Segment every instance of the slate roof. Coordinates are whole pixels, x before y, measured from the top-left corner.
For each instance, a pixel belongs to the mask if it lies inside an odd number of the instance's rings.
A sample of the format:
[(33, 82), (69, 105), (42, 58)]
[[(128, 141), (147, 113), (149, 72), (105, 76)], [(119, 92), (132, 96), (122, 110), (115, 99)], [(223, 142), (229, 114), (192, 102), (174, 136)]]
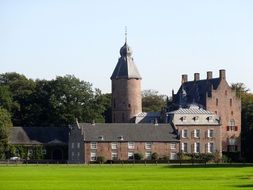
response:
[(46, 144), (51, 145), (58, 144), (68, 144), (69, 127), (12, 127), (11, 130), (9, 139), (9, 143), (12, 144), (18, 144), (33, 145)]
[(121, 141), (136, 142), (167, 142), (174, 141), (172, 142), (178, 141), (176, 132), (175, 131), (171, 125), (167, 124), (161, 124), (157, 125), (151, 124), (134, 124), (128, 123), (98, 124), (94, 124), (80, 123), (79, 126), (80, 126), (84, 136), (84, 141), (107, 141), (112, 142), (117, 141), (117, 142)]
[(177, 110), (169, 112), (169, 114), (202, 114), (213, 115), (213, 113), (202, 108), (198, 108), (200, 107), (194, 105), (190, 105), (189, 108), (180, 108)]
[(160, 112), (142, 112), (138, 114), (135, 118), (135, 123), (154, 123), (155, 119), (156, 119), (160, 118), (161, 114)]
[(206, 104), (206, 96), (211, 97), (212, 89), (217, 89), (220, 83), (221, 79), (219, 78), (212, 78), (214, 79), (209, 79), (193, 81), (186, 82), (182, 84), (176, 95), (174, 95), (174, 103), (179, 104), (183, 102), (182, 97), (182, 92), (186, 93), (186, 96), (184, 104), (188, 104), (195, 103), (201, 105), (205, 108)]
[(132, 51), (131, 50), (127, 43), (126, 42), (120, 50), (121, 57), (120, 57), (116, 66), (111, 77), (111, 79), (141, 79), (141, 77), (137, 68), (131, 55), (132, 55)]

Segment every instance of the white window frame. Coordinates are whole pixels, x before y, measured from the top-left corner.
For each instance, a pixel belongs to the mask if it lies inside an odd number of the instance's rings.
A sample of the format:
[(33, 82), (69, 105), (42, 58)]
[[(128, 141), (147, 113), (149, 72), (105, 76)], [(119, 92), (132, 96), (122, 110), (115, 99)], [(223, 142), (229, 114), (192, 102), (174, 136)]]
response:
[(145, 154), (145, 159), (150, 160), (151, 160), (152, 156), (152, 152), (150, 151), (146, 151)]
[(214, 136), (214, 130), (212, 129), (208, 129), (207, 137), (209, 138), (213, 138)]
[(208, 142), (207, 147), (207, 152), (210, 153), (214, 153), (214, 143), (212, 142)]
[(195, 129), (194, 132), (194, 138), (200, 138), (200, 129)]
[(92, 150), (96, 150), (97, 148), (97, 142), (92, 142), (90, 143), (90, 147)]
[(177, 149), (176, 148), (176, 143), (171, 143), (170, 145), (170, 149), (173, 150)]
[(145, 142), (145, 149), (147, 150), (151, 150), (152, 148), (152, 143), (150, 142)]
[(90, 155), (90, 161), (96, 161), (97, 159), (97, 153), (95, 152), (91, 152)]
[(111, 159), (114, 160), (118, 160), (118, 152), (114, 152), (114, 150), (111, 154)]
[(188, 144), (186, 142), (182, 142), (184, 143), (181, 143), (181, 150), (183, 153), (187, 153), (188, 151)]
[(176, 160), (177, 158), (177, 153), (175, 152), (171, 152), (170, 155), (170, 160)]
[(187, 138), (188, 136), (188, 130), (186, 129), (182, 129), (181, 134), (182, 138)]
[(128, 142), (128, 149), (135, 149), (135, 143), (133, 142)]
[(118, 148), (118, 143), (116, 142), (111, 142), (111, 149), (113, 150), (117, 150)]
[(228, 143), (228, 145), (236, 145), (236, 139), (234, 138), (229, 138)]
[(194, 145), (194, 153), (200, 153), (200, 143), (199, 142), (195, 142)]
[[(134, 158), (134, 152), (128, 152), (128, 160), (133, 160)], [(133, 158), (130, 158), (131, 157)]]

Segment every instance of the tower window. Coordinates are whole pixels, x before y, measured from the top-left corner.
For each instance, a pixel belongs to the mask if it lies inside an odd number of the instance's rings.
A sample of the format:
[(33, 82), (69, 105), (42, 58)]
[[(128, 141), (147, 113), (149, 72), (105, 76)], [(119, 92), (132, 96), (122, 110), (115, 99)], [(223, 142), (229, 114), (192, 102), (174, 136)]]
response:
[(218, 106), (218, 98), (216, 98), (216, 106)]

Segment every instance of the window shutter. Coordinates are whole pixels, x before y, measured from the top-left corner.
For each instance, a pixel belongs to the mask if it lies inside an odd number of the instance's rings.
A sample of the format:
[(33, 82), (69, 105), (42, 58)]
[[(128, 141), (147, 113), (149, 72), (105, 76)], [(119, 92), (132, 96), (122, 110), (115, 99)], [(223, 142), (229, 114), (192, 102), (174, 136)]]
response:
[(229, 126), (227, 126), (227, 131), (229, 131)]
[(235, 131), (238, 131), (238, 126), (235, 126)]

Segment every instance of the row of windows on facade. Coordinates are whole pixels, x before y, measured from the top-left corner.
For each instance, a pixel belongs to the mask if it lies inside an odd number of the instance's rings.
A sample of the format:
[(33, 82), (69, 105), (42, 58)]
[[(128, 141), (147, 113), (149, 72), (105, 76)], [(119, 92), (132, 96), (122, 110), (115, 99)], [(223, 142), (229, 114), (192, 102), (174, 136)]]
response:
[[(151, 151), (147, 151), (146, 153), (145, 151), (144, 158), (147, 160), (151, 160), (152, 156), (152, 152)], [(91, 152), (90, 157), (90, 161), (96, 161), (97, 159), (97, 153), (95, 152)], [(118, 152), (112, 152), (111, 155), (111, 160), (117, 160), (119, 159), (118, 154)], [(134, 160), (134, 152), (128, 152), (128, 160)], [(171, 153), (170, 154), (170, 159), (176, 159), (177, 157), (177, 153), (173, 152)]]
[[(219, 104), (219, 100), (220, 99), (216, 98), (216, 106), (220, 105)], [(232, 107), (233, 102), (231, 98), (230, 99), (230, 103), (229, 101), (230, 107)]]
[[(180, 116), (180, 121), (183, 122), (187, 122), (187, 117), (186, 116), (182, 116), (181, 118)], [(197, 116), (195, 116), (190, 119), (193, 120), (195, 122), (199, 122), (199, 117)], [(209, 122), (212, 121), (213, 117), (212, 119), (212, 116), (208, 116), (207, 118), (206, 116), (206, 120)]]
[[(33, 154), (33, 149), (28, 149), (27, 154), (28, 152), (28, 156)], [(41, 152), (41, 154), (46, 155), (47, 153), (46, 149), (42, 149)], [(19, 150), (15, 150), (17, 151), (15, 152), (17, 155), (20, 154)]]
[[(152, 149), (152, 142), (146, 142), (144, 145), (145, 149), (150, 150), (148, 149)], [(112, 142), (111, 145), (111, 149), (115, 150), (118, 149), (118, 143), (116, 142)], [(135, 149), (135, 142), (128, 142), (128, 149)], [(97, 142), (91, 142), (90, 144), (90, 148), (94, 150), (95, 149), (97, 149)], [(176, 149), (176, 143), (171, 143), (170, 146), (171, 149)], [(75, 147), (75, 143), (71, 143), (71, 148), (74, 149)], [(76, 143), (76, 148), (79, 149), (80, 147), (80, 143)]]
[[(200, 129), (195, 129), (192, 133), (194, 138), (200, 138), (201, 136), (201, 134)], [(209, 129), (208, 131), (207, 129), (207, 134), (205, 131), (206, 136), (204, 137), (210, 138), (214, 138), (214, 131), (213, 129)], [(184, 138), (188, 138), (188, 129), (182, 129), (181, 133), (181, 137)]]
[[(201, 150), (201, 146), (200, 142), (195, 142), (193, 145), (192, 143), (190, 147), (189, 146), (188, 143), (181, 143), (181, 151), (184, 153), (190, 153), (189, 150), (189, 148), (190, 148), (192, 153), (198, 153), (202, 152), (199, 150)], [(208, 153), (214, 153), (215, 149), (214, 144), (213, 142), (207, 142), (209, 143), (205, 144), (205, 152)]]
[[(147, 142), (144, 144), (144, 148), (148, 150), (151, 149), (152, 149), (152, 142)], [(112, 142), (111, 145), (111, 149), (115, 150), (118, 149), (118, 143), (116, 142)], [(128, 142), (128, 149), (135, 149), (135, 142)], [(97, 149), (97, 142), (91, 142), (90, 144), (90, 148), (93, 149)], [(175, 143), (171, 143), (170, 146), (171, 149), (176, 149), (176, 145)]]

